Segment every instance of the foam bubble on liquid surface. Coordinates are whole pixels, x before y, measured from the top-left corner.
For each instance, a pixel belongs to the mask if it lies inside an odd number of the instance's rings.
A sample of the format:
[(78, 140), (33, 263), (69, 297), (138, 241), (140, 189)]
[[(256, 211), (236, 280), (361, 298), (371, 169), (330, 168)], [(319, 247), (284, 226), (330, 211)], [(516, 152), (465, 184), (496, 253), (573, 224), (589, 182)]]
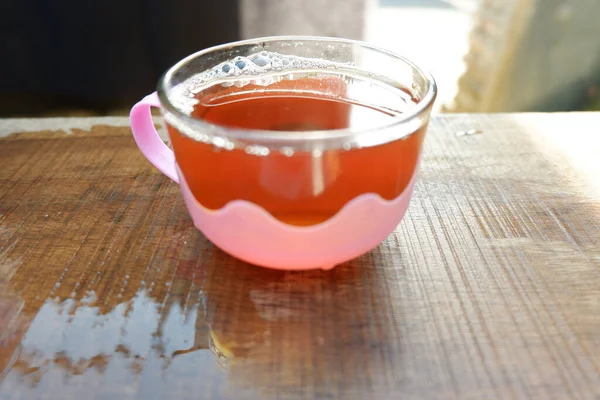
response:
[(331, 69), (343, 68), (345, 64), (330, 62), (319, 59), (302, 58), (297, 56), (284, 55), (272, 52), (263, 51), (246, 56), (239, 56), (219, 64), (190, 78), (172, 89), (171, 102), (178, 110), (189, 115), (193, 112), (194, 106), (198, 100), (194, 97), (197, 93), (217, 85), (224, 87), (236, 86), (241, 87), (251, 84), (261, 86), (268, 86), (282, 79), (296, 79), (291, 72), (298, 70)]

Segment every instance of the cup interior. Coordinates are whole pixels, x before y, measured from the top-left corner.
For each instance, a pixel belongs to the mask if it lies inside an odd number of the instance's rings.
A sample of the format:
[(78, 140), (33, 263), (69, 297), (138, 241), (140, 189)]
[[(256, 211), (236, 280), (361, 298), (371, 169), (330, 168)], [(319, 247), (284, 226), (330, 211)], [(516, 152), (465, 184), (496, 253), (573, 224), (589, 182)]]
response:
[[(299, 151), (304, 150), (375, 146), (409, 135), (426, 123), (433, 103), (437, 95), (437, 86), (432, 75), (404, 57), (362, 42), (333, 38), (311, 37), (271, 37), (237, 42), (214, 47), (193, 54), (180, 61), (167, 71), (159, 82), (158, 91), (165, 119), (199, 140), (210, 141), (230, 146), (245, 146), (252, 144), (270, 148), (289, 147)], [(353, 121), (363, 121), (362, 123), (324, 129), (316, 129), (309, 125), (287, 129), (283, 127), (272, 129), (238, 126), (224, 126), (194, 115), (193, 110), (198, 101), (198, 94), (220, 88), (223, 94), (261, 91), (265, 95), (275, 95), (282, 90), (292, 90), (298, 95), (315, 95), (386, 112), (394, 118), (373, 118), (373, 113), (366, 117), (365, 107), (353, 109)], [(294, 85), (299, 79), (317, 76), (317, 84)]]

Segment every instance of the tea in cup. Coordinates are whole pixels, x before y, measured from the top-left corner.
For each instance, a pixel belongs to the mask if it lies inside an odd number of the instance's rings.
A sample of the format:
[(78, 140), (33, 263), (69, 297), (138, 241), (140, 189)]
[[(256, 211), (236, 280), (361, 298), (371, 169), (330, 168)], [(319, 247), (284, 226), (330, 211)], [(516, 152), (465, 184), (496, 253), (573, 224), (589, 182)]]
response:
[[(200, 51), (175, 64), (160, 80), (157, 91), (134, 106), (131, 112), (131, 124), (134, 137), (143, 154), (160, 170), (180, 185), (182, 194), (194, 224), (211, 242), (229, 254), (253, 264), (278, 269), (326, 269), (359, 256), (378, 246), (400, 223), (410, 202), (431, 110), (438, 91), (433, 77), (403, 57), (365, 43), (343, 39), (312, 37), (269, 37), (231, 43)], [(172, 148), (163, 143), (153, 126), (149, 107), (160, 107)]]

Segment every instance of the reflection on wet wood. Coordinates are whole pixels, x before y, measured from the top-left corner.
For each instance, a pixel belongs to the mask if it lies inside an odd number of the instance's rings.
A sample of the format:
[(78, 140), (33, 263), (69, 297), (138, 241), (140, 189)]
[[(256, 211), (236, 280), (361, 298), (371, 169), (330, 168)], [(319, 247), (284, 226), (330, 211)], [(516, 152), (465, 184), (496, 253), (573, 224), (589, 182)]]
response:
[[(600, 394), (600, 163), (594, 162), (600, 151), (599, 114), (552, 115), (446, 116), (434, 120), (427, 141), (427, 151), (415, 196), (404, 222), (378, 249), (356, 261), (327, 272), (285, 273), (248, 266), (217, 250), (192, 227), (176, 185), (156, 172), (138, 152), (127, 128), (96, 126), (91, 131), (72, 134), (33, 132), (0, 138), (0, 398), (54, 398), (202, 398), (251, 399), (286, 398), (571, 398), (592, 399)], [(480, 135), (455, 135), (476, 128)]]

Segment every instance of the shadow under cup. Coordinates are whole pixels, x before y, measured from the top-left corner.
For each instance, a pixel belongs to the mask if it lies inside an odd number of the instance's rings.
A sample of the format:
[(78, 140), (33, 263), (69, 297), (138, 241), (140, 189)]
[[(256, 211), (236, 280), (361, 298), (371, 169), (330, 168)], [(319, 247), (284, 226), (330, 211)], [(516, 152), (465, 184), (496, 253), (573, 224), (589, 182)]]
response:
[(220, 210), (232, 201), (245, 200), (258, 206), (283, 223), (295, 226), (313, 226), (327, 221), (352, 200), (363, 194), (373, 193), (390, 202), (403, 193), (415, 175), (432, 104), (436, 94), (435, 84), (432, 78), (405, 59), (363, 43), (335, 39), (302, 38), (269, 38), (221, 46), (189, 57), (172, 68), (163, 78), (159, 87), (160, 102), (177, 164), (192, 194), (201, 205), (211, 210)]

